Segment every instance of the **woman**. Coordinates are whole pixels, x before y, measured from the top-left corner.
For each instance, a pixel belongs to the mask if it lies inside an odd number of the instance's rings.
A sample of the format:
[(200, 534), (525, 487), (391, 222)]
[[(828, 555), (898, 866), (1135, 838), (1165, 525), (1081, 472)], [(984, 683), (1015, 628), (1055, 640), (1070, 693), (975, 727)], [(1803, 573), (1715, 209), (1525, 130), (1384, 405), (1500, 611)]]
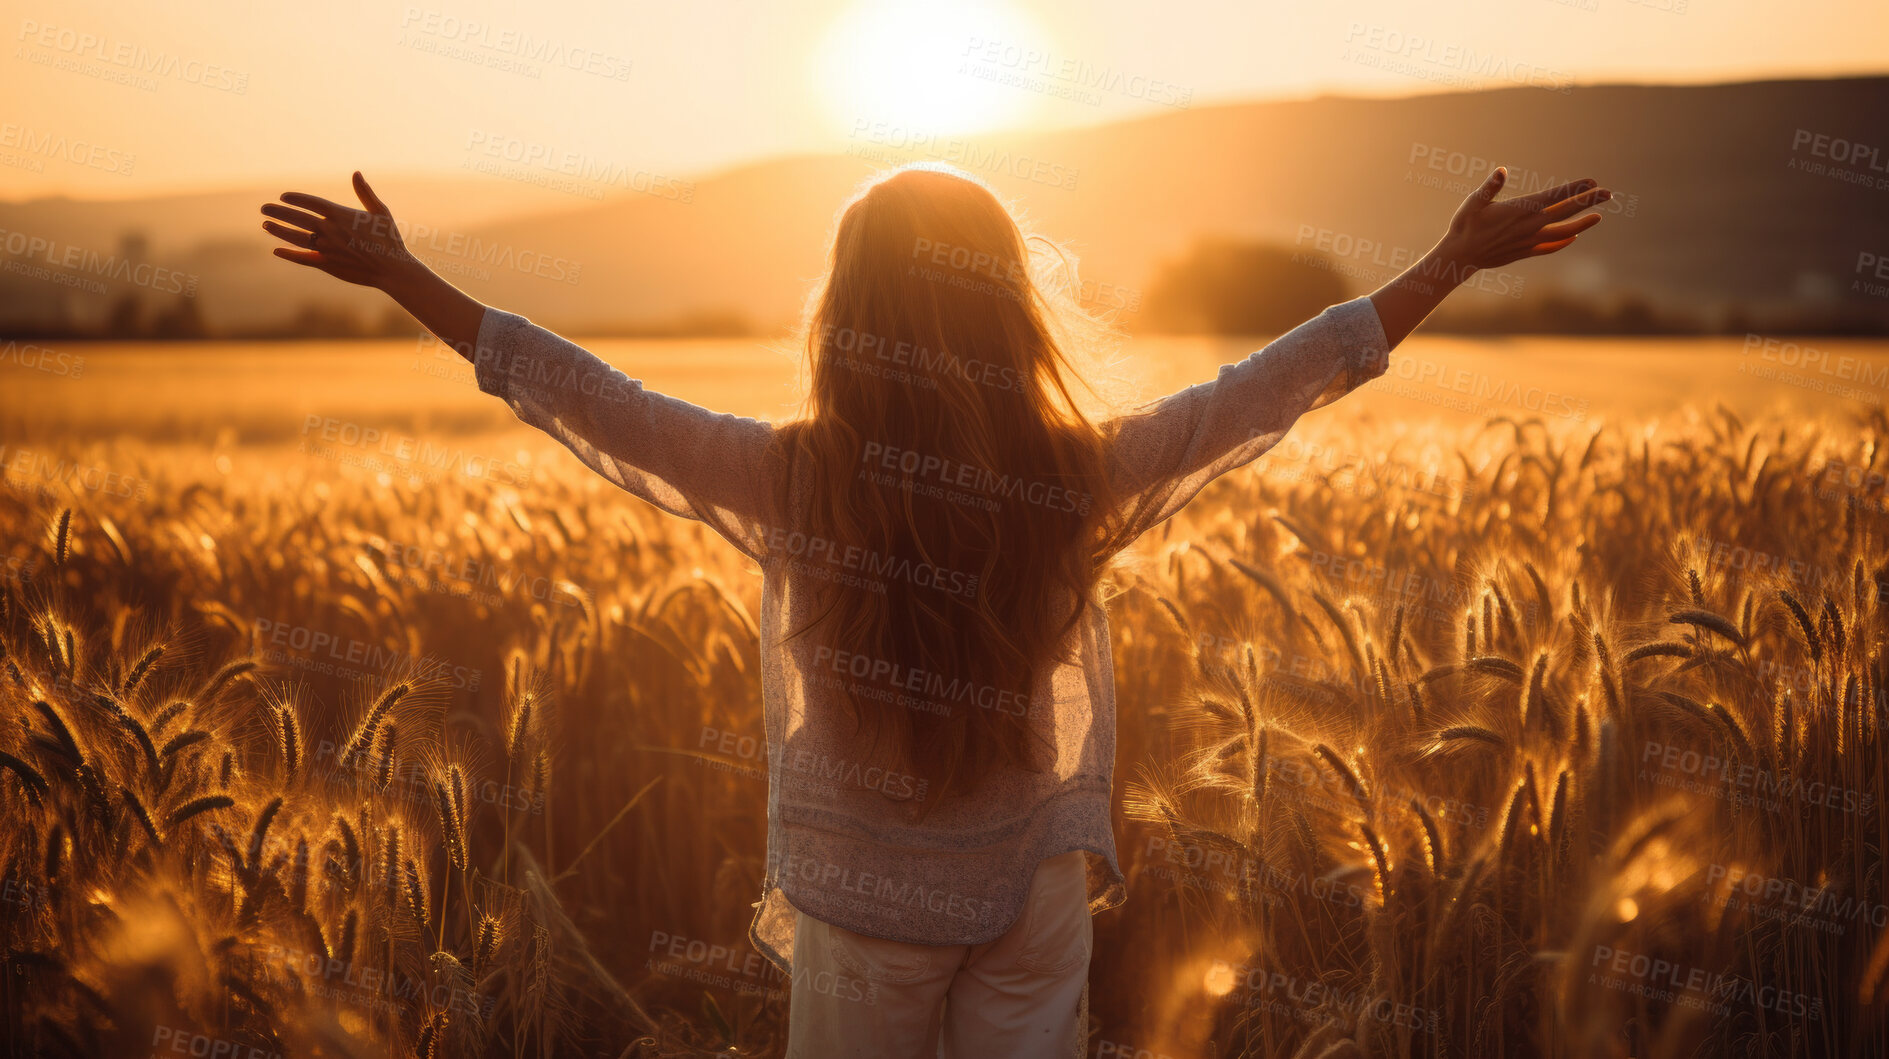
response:
[(767, 871), (751, 940), (791, 977), (790, 1056), (1028, 1056), (1081, 1053), (1092, 915), (1125, 899), (1109, 818), (1115, 729), (1107, 618), (1094, 593), (1106, 561), (1220, 475), (1265, 453), (1300, 417), (1386, 371), (1389, 351), (1473, 271), (1563, 249), (1601, 217), (1582, 213), (1611, 195), (1589, 179), (1499, 203), (1502, 168), (1465, 201), (1430, 254), (1377, 292), (1332, 307), (1238, 363), (1133, 414), (1092, 422), (1072, 399), (1064, 351), (1082, 314), (1043, 279), (1011, 214), (983, 184), (949, 167), (920, 164), (872, 180), (840, 213), (829, 269), (808, 314), (812, 384), (804, 417), (779, 425), (718, 413), (652, 392), (572, 343), (460, 292), (405, 251), (388, 210), (357, 171), (352, 180), (365, 211), (296, 192), (262, 208), (281, 257), (385, 292), (474, 365), (477, 382), (617, 485), (669, 512), (704, 522), (761, 565), (764, 711), (770, 758)]

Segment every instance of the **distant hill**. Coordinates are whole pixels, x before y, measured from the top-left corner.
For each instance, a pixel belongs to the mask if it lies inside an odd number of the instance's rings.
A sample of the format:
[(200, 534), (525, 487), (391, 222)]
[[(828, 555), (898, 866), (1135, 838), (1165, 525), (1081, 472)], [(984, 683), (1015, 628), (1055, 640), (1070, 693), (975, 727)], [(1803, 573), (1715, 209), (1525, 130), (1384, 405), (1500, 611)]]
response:
[[(1031, 225), (1079, 252), (1084, 280), (1128, 294), (1131, 305), (1200, 240), (1225, 237), (1304, 251), (1363, 291), (1429, 246), (1468, 187), (1494, 162), (1510, 165), (1515, 191), (1591, 174), (1620, 193), (1580, 253), (1510, 267), (1489, 290), (1458, 299), (1464, 312), (1497, 312), (1553, 294), (1605, 300), (1629, 297), (1722, 323), (1734, 312), (1889, 323), (1889, 295), (1857, 263), (1889, 247), (1889, 77), (1696, 86), (1588, 86), (1561, 93), (1526, 87), (1386, 100), (1336, 98), (1202, 107), (1107, 125), (1028, 136), (971, 137), (912, 153), (890, 135), (861, 135), (848, 154), (771, 159), (699, 178), (687, 198), (620, 192), (600, 203), (493, 177), (387, 182), (382, 192), (403, 221), (445, 232), (419, 248), (476, 295), (572, 333), (746, 320), (767, 331), (793, 320), (822, 265), (830, 225), (847, 194), (881, 165), (941, 155), (981, 174), (1026, 211)], [(212, 330), (286, 318), (309, 301), (380, 313), (374, 298), (267, 259), (252, 190), (143, 202), (38, 201), (0, 205), (0, 226), (109, 247), (131, 227), (145, 232), (151, 257), (196, 276), (201, 313)], [(58, 287), (0, 272), (0, 320), (17, 321)], [(103, 314), (106, 300), (71, 293), (74, 314)], [(305, 186), (343, 194), (345, 170)]]

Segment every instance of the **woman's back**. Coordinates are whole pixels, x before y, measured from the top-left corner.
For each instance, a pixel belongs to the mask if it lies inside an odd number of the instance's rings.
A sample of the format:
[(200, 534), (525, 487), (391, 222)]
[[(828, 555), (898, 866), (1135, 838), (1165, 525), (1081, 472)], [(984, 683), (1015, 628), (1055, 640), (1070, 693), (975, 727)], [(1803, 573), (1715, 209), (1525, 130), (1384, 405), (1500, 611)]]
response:
[[(1126, 899), (1110, 815), (1115, 753), (1115, 700), (1107, 614), (1091, 590), (1052, 601), (1076, 616), (1027, 684), (998, 684), (838, 639), (805, 636), (780, 642), (838, 589), (896, 597), (939, 611), (986, 588), (979, 571), (954, 569), (867, 545), (842, 545), (796, 529), (820, 495), (808, 477), (791, 478), (765, 540), (762, 638), (764, 705), (770, 754), (768, 879), (752, 929), (754, 943), (784, 968), (790, 967), (795, 910), (864, 935), (937, 945), (976, 945), (999, 937), (1016, 919), (1038, 863), (1074, 849), (1089, 850), (1088, 897), (1097, 912)], [(1297, 416), (1383, 373), (1388, 347), (1367, 299), (1335, 307), (1210, 381), (1175, 394), (1142, 412), (1106, 423), (1099, 493), (1113, 498), (1091, 561), (1098, 564), (1183, 505), (1211, 479), (1269, 448)], [(848, 699), (927, 716), (976, 713), (1025, 723), (1043, 753), (1032, 767), (994, 767), (969, 791), (940, 791), (923, 773), (860, 751)], [(1057, 496), (1017, 485), (1012, 477), (1004, 503), (1024, 507)]]
[[(706, 409), (645, 389), (584, 350), (514, 314), (490, 309), (479, 329), (475, 362), (480, 387), (505, 398), (521, 418), (555, 436), (601, 475), (668, 512), (703, 521), (757, 562), (764, 573), (760, 630), (764, 712), (770, 758), (768, 870), (750, 935), (768, 957), (790, 973), (796, 909), (863, 935), (929, 944), (977, 944), (1000, 935), (1016, 918), (1040, 861), (1079, 848), (1089, 851), (1088, 889), (1092, 910), (1112, 907), (1126, 897), (1109, 821), (1116, 727), (1106, 614), (1091, 599), (1058, 642), (1065, 660), (1037, 669), (1027, 684), (985, 682), (871, 650), (831, 635), (791, 635), (842, 589), (860, 593), (897, 588), (909, 606), (939, 608), (986, 590), (979, 571), (954, 570), (927, 557), (809, 532), (807, 510), (834, 495), (817, 493), (807, 467), (785, 458), (784, 427)], [(1102, 488), (1116, 499), (1094, 557), (1098, 563), (1180, 508), (1213, 478), (1262, 454), (1303, 414), (1384, 373), (1389, 345), (1370, 299), (1360, 298), (1331, 308), (1209, 380), (1103, 424)], [(992, 768), (974, 790), (946, 796), (915, 770), (861, 753), (850, 704), (861, 702), (922, 714), (948, 708), (955, 716), (1026, 720), (1042, 740), (1032, 767)], [(544, 373), (571, 380), (607, 376), (608, 385), (542, 388), (522, 380)]]
[[(1009, 684), (839, 637), (786, 635), (810, 621), (836, 590), (868, 593), (946, 612), (948, 596), (971, 597), (986, 583), (977, 575), (869, 548), (832, 547), (814, 537), (786, 533), (765, 560), (761, 623), (764, 714), (770, 751), (768, 883), (753, 929), (755, 943), (785, 968), (790, 965), (795, 909), (862, 934), (928, 944), (976, 944), (993, 940), (1015, 920), (1038, 860), (1082, 847), (1109, 861), (1103, 904), (1121, 900), (1119, 871), (1114, 867), (1109, 812), (1115, 727), (1106, 617), (1099, 606), (1085, 606), (1060, 643), (1062, 658), (1037, 667), (1028, 683)], [(1014, 724), (1027, 734), (1036, 757), (1028, 763), (993, 762), (973, 784), (954, 790), (859, 736), (852, 709), (861, 703), (908, 714), (921, 732), (927, 720), (969, 718)]]
[[(1025, 237), (990, 189), (955, 172), (918, 167), (872, 182), (841, 211), (825, 281), (814, 296), (806, 335), (812, 377), (805, 417), (781, 428), (770, 472), (789, 528), (889, 574), (864, 580), (811, 579), (796, 591), (811, 600), (787, 635), (886, 666), (1024, 699), (1073, 629), (1096, 574), (1096, 552), (1111, 510), (1102, 433), (1077, 410), (1062, 376), (1056, 307), (1032, 278)], [(938, 803), (937, 795), (978, 791), (993, 771), (1046, 768), (1054, 756), (1041, 723), (1026, 710), (966, 708), (951, 700), (901, 705), (879, 687), (829, 684), (825, 698), (851, 722), (848, 759), (920, 777)]]
[[(752, 940), (795, 979), (791, 1052), (870, 1054), (930, 1052), (940, 1038), (958, 1055), (1063, 1043), (1080, 1050), (1089, 919), (1074, 912), (1079, 895), (1096, 912), (1125, 898), (1110, 825), (1115, 707), (1106, 615), (1092, 595), (1101, 565), (1224, 472), (1262, 455), (1302, 416), (1385, 372), (1389, 353), (1470, 271), (1562, 250), (1599, 217), (1571, 219), (1609, 194), (1584, 180), (1495, 205), (1506, 174), (1500, 169), (1460, 207), (1445, 238), (1419, 262), (1374, 294), (1333, 306), (1215, 377), (1099, 427), (1082, 417), (1061, 378), (1056, 318), (1023, 262), (1021, 233), (987, 189), (958, 173), (900, 172), (877, 182), (846, 209), (809, 338), (815, 377), (808, 417), (779, 427), (658, 395), (564, 338), (463, 295), (404, 252), (385, 206), (356, 172), (364, 213), (294, 192), (284, 199), (317, 212), (267, 206), (290, 259), (386, 290), (474, 364), (477, 382), (613, 483), (668, 512), (705, 523), (762, 566), (763, 707), (770, 757), (768, 857)], [(850, 1006), (820, 1006), (847, 960), (865, 966), (862, 945), (888, 956), (846, 1000), (873, 1002), (880, 984), (905, 1002), (864, 1020)], [(809, 942), (806, 980), (794, 955), (799, 938)]]

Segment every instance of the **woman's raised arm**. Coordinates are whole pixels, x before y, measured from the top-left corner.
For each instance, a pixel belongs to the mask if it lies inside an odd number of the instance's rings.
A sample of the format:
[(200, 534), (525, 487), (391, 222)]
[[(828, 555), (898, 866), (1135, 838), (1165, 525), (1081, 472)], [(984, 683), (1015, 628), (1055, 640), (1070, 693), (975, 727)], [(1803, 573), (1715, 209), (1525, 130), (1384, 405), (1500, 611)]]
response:
[(1394, 348), (1459, 285), (1480, 269), (1498, 267), (1522, 258), (1553, 253), (1572, 244), (1578, 234), (1600, 221), (1600, 215), (1574, 216), (1610, 198), (1612, 193), (1591, 179), (1578, 180), (1510, 200), (1494, 201), (1506, 181), (1506, 167), (1499, 167), (1459, 207), (1442, 239), (1417, 263), (1370, 295), (1390, 347)]
[(506, 400), (520, 420), (547, 432), (607, 480), (670, 513), (704, 522), (757, 561), (763, 559), (777, 526), (770, 472), (772, 425), (754, 419), (715, 412), (647, 389), (590, 352), (517, 314), (491, 308), (454, 287), (406, 250), (388, 209), (357, 171), (353, 185), (366, 210), (358, 210), (312, 195), (290, 192), (263, 208), (265, 229), (291, 245), (275, 249), (276, 255), (347, 281), (381, 289), (474, 366), (478, 388)]
[(441, 277), (406, 249), (391, 212), (358, 170), (352, 174), (353, 187), (366, 210), (356, 209), (302, 192), (284, 192), (281, 203), (264, 204), (261, 212), (275, 220), (263, 222), (264, 229), (290, 245), (273, 250), (277, 257), (314, 268), (344, 281), (383, 290), (448, 346), (472, 361), (485, 306)]
[(1145, 410), (1111, 420), (1111, 470), (1119, 494), (1127, 498), (1120, 525), (1109, 544), (1115, 550), (1179, 510), (1215, 477), (1255, 459), (1277, 443), (1302, 415), (1330, 403), (1387, 371), (1389, 354), (1447, 295), (1477, 270), (1563, 249), (1600, 216), (1574, 216), (1611, 196), (1591, 180), (1580, 180), (1500, 203), (1494, 200), (1506, 180), (1506, 169), (1498, 169), (1458, 208), (1445, 235), (1423, 259), (1375, 292), (1329, 308), (1238, 363), (1223, 366), (1216, 377), (1168, 396)]

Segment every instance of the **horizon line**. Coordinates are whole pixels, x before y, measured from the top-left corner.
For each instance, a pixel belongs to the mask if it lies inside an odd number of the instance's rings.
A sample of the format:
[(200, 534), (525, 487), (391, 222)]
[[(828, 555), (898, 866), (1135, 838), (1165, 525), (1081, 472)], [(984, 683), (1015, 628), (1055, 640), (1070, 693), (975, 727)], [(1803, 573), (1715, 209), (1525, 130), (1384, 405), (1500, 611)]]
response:
[[(1377, 94), (1352, 87), (1338, 90), (1316, 88), (1303, 93), (1209, 99), (1183, 109), (1166, 107), (1094, 121), (1037, 125), (951, 134), (955, 138), (982, 138), (992, 141), (1094, 130), (1168, 118), (1177, 113), (1242, 107), (1328, 102), (1390, 103), (1476, 95), (1538, 91), (1539, 87), (1526, 85), (1490, 85), (1481, 87)], [(1572, 83), (1569, 90), (1617, 88), (1662, 89), (1705, 89), (1816, 82), (1889, 80), (1889, 67), (1867, 72), (1762, 75), (1721, 80), (1651, 80), (1611, 79)], [(16, 198), (0, 195), (0, 206), (27, 206), (44, 203), (100, 203), (211, 195), (252, 189), (269, 178), (258, 178), (213, 184), (155, 184), (121, 195), (83, 195), (61, 192)], [(843, 156), (843, 152), (809, 149), (756, 156), (687, 173), (683, 177), (693, 182), (712, 180), (755, 167), (785, 161)], [(376, 180), (390, 174), (402, 178), (476, 183), (479, 178), (460, 176), (452, 166), (434, 170), (382, 170)], [(306, 176), (281, 179), (305, 180)]]

